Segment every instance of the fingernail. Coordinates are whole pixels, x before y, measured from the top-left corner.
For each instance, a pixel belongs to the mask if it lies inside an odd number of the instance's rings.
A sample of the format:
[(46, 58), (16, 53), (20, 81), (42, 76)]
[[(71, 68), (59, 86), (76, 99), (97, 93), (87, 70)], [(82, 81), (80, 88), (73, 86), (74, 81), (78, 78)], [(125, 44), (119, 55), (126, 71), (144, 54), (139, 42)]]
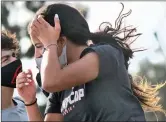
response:
[(27, 77), (31, 78), (30, 77), (32, 76), (28, 74)]
[(55, 14), (55, 18), (59, 19), (59, 18), (58, 14)]
[(29, 85), (29, 83), (25, 83), (25, 85)]

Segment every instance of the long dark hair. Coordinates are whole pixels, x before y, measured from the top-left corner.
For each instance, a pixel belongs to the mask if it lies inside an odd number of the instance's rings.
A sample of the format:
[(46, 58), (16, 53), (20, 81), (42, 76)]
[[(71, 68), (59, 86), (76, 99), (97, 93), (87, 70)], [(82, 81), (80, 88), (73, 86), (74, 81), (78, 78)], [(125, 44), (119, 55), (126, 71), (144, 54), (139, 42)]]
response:
[[(126, 69), (128, 70), (129, 62), (129, 60), (133, 57), (133, 53), (136, 52), (143, 51), (146, 49), (131, 49), (131, 44), (142, 34), (140, 33), (136, 33), (137, 29), (131, 26), (127, 26), (122, 28), (122, 25), (123, 19), (131, 14), (132, 10), (124, 14), (122, 14), (124, 7), (124, 6), (121, 2), (122, 6), (122, 9), (118, 17), (115, 22), (115, 27), (113, 28), (111, 23), (107, 22), (103, 22), (99, 27), (99, 32), (94, 33), (91, 38), (92, 38), (93, 43), (97, 44), (95, 43), (105, 42), (113, 46), (120, 47), (120, 48), (122, 51), (124, 56)], [(159, 103), (160, 99), (161, 99), (158, 95), (159, 92), (158, 92), (160, 88), (164, 86), (166, 83), (163, 83), (155, 85), (151, 85), (144, 76), (144, 78), (141, 77), (133, 79), (131, 75), (132, 74), (129, 74), (129, 78), (131, 82), (131, 84), (132, 90), (134, 94), (138, 99), (142, 106), (145, 112), (146, 111), (150, 111), (152, 112), (159, 111), (165, 114), (166, 114), (166, 112)], [(122, 37), (118, 36), (121, 34), (125, 35)], [(100, 27), (105, 26), (104, 30)]]

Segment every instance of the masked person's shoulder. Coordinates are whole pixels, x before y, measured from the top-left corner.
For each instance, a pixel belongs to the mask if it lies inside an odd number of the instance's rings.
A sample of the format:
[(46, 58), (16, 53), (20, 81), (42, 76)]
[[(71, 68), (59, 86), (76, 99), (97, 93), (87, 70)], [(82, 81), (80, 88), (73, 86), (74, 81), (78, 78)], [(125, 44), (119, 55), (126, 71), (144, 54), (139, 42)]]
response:
[(16, 103), (17, 108), (16, 106), (18, 112), (22, 117), (22, 119), (24, 119), (28, 120), (27, 114), (24, 102), (21, 98), (17, 96), (18, 97), (14, 97), (13, 99)]
[(16, 96), (17, 97), (13, 97), (13, 101), (16, 107), (17, 106), (19, 108), (23, 108), (24, 110), (25, 106), (24, 102), (20, 97)]
[(28, 121), (28, 117), (25, 107), (24, 103), (19, 97), (15, 97), (12, 99), (15, 106), (2, 111), (2, 121)]

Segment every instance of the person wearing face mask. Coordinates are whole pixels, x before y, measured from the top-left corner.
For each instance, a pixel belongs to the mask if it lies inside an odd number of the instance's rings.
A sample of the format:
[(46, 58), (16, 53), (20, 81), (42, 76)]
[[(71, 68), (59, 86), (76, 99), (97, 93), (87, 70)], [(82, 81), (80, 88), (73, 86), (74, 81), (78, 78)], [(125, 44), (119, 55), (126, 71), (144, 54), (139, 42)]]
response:
[(1, 47), (2, 51), (1, 56), (1, 90), (2, 95), (1, 102), (2, 120), (3, 121), (28, 121), (28, 117), (25, 108), (25, 106), (22, 100), (17, 97), (14, 97), (13, 99), (13, 94), (14, 90), (16, 87), (16, 78), (18, 74), (22, 71), (22, 64), (20, 59), (17, 59), (17, 57), (19, 49), (19, 45), (17, 40), (14, 34), (12, 34), (8, 31), (3, 31), (5, 30), (1, 31)]
[[(155, 91), (165, 85), (163, 84), (155, 87), (135, 83), (132, 79), (131, 75), (128, 74), (128, 61), (133, 55), (133, 51), (126, 42), (133, 37), (139, 36), (141, 34), (135, 34), (136, 28), (121, 28), (123, 18), (129, 15), (131, 11), (125, 14), (122, 14), (123, 8), (118, 18), (115, 22), (115, 28), (112, 28), (111, 23), (101, 23), (107, 25), (104, 30), (97, 33), (91, 33), (88, 24), (81, 14), (75, 9), (67, 5), (57, 3), (42, 7), (37, 13), (30, 26), (29, 31), (30, 35), (37, 38), (31, 41), (35, 47), (35, 57), (42, 56), (42, 60), (40, 64), (40, 71), (42, 84), (41, 86), (45, 91), (50, 93), (47, 103), (44, 120), (38, 109), (37, 101), (35, 93), (27, 93), (28, 89), (36, 89), (32, 84), (34, 82), (31, 78), (31, 84), (27, 80), (23, 78), (23, 73), (19, 74), (16, 81), (20, 95), (28, 106), (26, 107), (30, 121), (63, 121), (61, 120), (68, 121), (145, 121), (144, 108), (145, 110), (165, 112), (159, 104), (158, 106), (158, 97)], [(66, 49), (67, 65), (62, 68), (59, 59), (66, 45)], [(125, 38), (121, 38), (117, 35), (124, 33)], [(88, 40), (92, 40), (91, 45), (88, 45)], [(27, 82), (29, 85), (25, 86)]]

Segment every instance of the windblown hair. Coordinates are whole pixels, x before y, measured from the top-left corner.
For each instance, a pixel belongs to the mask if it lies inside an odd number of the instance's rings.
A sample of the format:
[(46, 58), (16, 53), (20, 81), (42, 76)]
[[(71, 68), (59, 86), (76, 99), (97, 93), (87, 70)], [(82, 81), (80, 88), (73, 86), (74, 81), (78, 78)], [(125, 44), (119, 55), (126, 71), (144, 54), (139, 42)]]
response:
[(1, 30), (1, 49), (4, 50), (13, 50), (14, 51), (13, 56), (16, 56), (17, 57), (19, 53), (19, 48), (20, 50), (19, 45), (19, 43), (16, 37), (16, 34), (12, 34), (11, 32), (7, 30), (3, 30), (2, 32)]
[[(126, 69), (128, 70), (129, 62), (129, 58), (130, 60), (133, 56), (134, 51), (135, 52), (143, 51), (146, 49), (132, 49), (131, 50), (130, 45), (142, 34), (140, 33), (135, 34), (136, 30), (137, 32), (136, 28), (132, 28), (132, 26), (127, 26), (122, 28), (122, 22), (124, 18), (130, 15), (132, 10), (124, 14), (122, 14), (124, 7), (125, 6), (121, 3), (122, 5), (122, 9), (118, 17), (115, 22), (115, 27), (113, 28), (111, 23), (107, 22), (103, 22), (99, 27), (99, 32), (94, 33), (97, 35), (108, 35), (115, 39), (114, 40), (106, 41), (105, 42), (110, 44), (121, 48), (124, 56)], [(166, 114), (166, 112), (164, 109), (163, 111), (162, 105), (159, 104), (160, 98), (158, 94), (161, 87), (163, 87), (166, 83), (156, 84), (158, 85), (152, 85), (148, 82), (146, 78), (141, 78), (138, 80), (133, 79), (131, 75), (129, 73), (129, 78), (131, 82), (131, 85), (133, 93), (138, 99), (142, 106), (145, 112), (148, 111), (154, 112), (157, 111), (161, 112), (165, 114)], [(99, 43), (102, 41), (95, 39), (93, 39), (93, 42), (95, 43)], [(101, 29), (101, 28), (104, 24), (105, 26), (104, 30)], [(123, 37), (118, 36), (121, 34), (125, 34), (124, 35)]]

